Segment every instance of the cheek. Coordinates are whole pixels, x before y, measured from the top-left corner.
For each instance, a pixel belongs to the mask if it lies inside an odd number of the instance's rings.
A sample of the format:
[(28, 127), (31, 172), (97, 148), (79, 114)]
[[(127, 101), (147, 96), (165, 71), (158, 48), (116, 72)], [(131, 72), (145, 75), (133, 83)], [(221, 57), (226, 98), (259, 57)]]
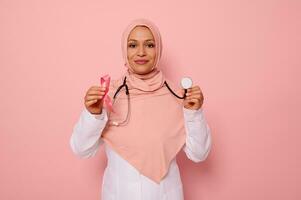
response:
[(133, 51), (129, 50), (127, 52), (128, 61), (129, 59), (131, 61), (133, 59), (133, 55), (134, 55)]
[(152, 57), (154, 60), (156, 56), (156, 52), (155, 49), (150, 49), (148, 53), (150, 57)]

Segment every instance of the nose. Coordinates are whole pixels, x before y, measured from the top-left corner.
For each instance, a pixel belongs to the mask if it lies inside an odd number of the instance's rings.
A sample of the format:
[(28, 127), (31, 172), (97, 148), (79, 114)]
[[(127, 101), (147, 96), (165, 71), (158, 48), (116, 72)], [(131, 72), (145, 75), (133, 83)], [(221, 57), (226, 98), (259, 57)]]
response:
[(138, 49), (137, 55), (140, 56), (145, 56), (145, 49), (144, 45), (141, 45)]

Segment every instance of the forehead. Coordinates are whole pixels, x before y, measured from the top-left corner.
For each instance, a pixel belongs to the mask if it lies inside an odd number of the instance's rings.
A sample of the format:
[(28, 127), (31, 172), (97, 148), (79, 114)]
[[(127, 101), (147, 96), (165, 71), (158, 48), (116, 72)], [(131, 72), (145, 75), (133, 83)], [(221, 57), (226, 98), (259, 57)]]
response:
[(133, 28), (129, 35), (128, 40), (128, 41), (131, 40), (154, 40), (154, 39), (153, 35), (151, 31), (148, 27), (144, 26), (135, 26), (137, 27)]

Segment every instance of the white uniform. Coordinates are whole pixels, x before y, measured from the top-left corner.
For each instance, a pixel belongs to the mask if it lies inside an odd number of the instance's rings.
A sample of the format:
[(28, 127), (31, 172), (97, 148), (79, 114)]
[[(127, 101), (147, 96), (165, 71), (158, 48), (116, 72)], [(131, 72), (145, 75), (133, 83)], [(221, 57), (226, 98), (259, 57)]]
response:
[[(101, 200), (184, 200), (182, 183), (179, 170), (176, 159), (175, 157), (172, 161), (168, 173), (160, 183), (160, 184), (155, 183), (147, 177), (143, 175), (107, 145), (104, 142), (100, 137), (105, 126), (108, 120), (107, 112), (104, 107), (102, 114), (96, 115), (92, 114), (84, 108), (77, 123), (74, 127), (70, 142), (72, 151), (80, 158), (88, 158), (94, 156), (99, 149), (99, 145), (104, 144), (105, 150), (108, 160), (107, 166), (104, 171), (102, 189)], [(187, 135), (186, 139), (186, 143), (182, 148), (189, 159), (195, 162), (200, 162), (206, 159), (209, 153), (211, 146), (211, 136), (209, 127), (205, 119), (202, 108), (198, 110), (190, 110), (183, 107), (185, 122), (185, 127)]]

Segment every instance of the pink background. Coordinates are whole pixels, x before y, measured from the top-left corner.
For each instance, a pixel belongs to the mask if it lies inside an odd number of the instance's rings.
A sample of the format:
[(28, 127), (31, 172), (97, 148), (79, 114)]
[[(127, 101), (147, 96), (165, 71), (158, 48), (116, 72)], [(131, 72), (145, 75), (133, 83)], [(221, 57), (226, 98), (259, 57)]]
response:
[(114, 79), (124, 71), (120, 45), (121, 32), (131, 20), (140, 17), (145, 17), (155, 22), (161, 31), (164, 46), (162, 62), (162, 69), (168, 77), (176, 82), (183, 76), (191, 76), (196, 84), (200, 86), (205, 96), (204, 111), (212, 132), (213, 146), (208, 159), (201, 163), (192, 163), (182, 151), (178, 157), (185, 193), (185, 200), (294, 200), (301, 199), (300, 149), (297, 153), (297, 145), (300, 145), (300, 107), (300, 89), (301, 3), (297, 0), (242, 0), (172, 1), (168, 2), (156, 0), (146, 2), (138, 1), (102, 1), (54, 0), (50, 1), (28, 0), (0, 0), (0, 85), (1, 89), (0, 120), (0, 200), (30, 199), (57, 200), (66, 200), (99, 199), (103, 172), (107, 162), (102, 145), (95, 157), (88, 159), (78, 159), (71, 151), (69, 142), (72, 130), (83, 108), (83, 98), (88, 87), (98, 84), (99, 76), (109, 73)]

